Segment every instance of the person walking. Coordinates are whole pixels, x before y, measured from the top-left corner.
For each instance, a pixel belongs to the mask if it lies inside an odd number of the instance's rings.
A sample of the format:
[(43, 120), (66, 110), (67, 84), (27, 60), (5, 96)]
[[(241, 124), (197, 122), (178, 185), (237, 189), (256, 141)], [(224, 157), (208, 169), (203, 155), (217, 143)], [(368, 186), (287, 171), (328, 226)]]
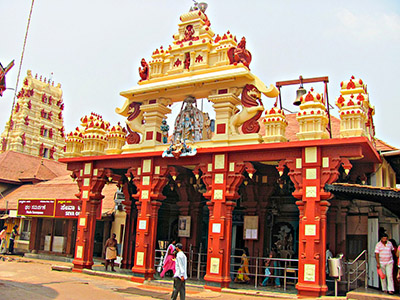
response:
[(116, 239), (116, 235), (114, 232), (111, 237), (106, 241), (105, 246), (105, 259), (106, 257), (105, 265), (105, 269), (107, 272), (108, 266), (110, 263), (111, 265), (111, 270), (112, 272), (116, 272), (114, 268), (114, 261), (116, 258), (118, 253), (117, 246), (118, 243)]
[(12, 254), (14, 253), (14, 245), (16, 237), (19, 236), (18, 230), (17, 230), (19, 226), (18, 225), (14, 225), (13, 229), (11, 233), (9, 247), (9, 253)]
[(3, 254), (7, 252), (7, 248), (6, 245), (7, 243), (6, 238), (6, 234), (7, 226), (4, 226), (1, 231), (0, 234), (0, 254)]
[(187, 258), (182, 249), (183, 249), (183, 245), (179, 242), (176, 246), (177, 253), (176, 258), (175, 270), (173, 287), (173, 291), (171, 296), (171, 300), (176, 300), (179, 292), (180, 295), (180, 300), (185, 300), (185, 282), (187, 279)]
[(170, 270), (173, 270), (171, 271), (175, 272), (175, 255), (174, 251), (175, 251), (176, 240), (174, 238), (170, 243), (167, 249), (166, 253), (164, 257), (163, 264), (163, 269), (161, 273), (160, 272), (160, 277), (162, 278), (164, 277), (166, 272)]
[(382, 234), (380, 241), (377, 244), (375, 248), (375, 256), (377, 263), (377, 268), (381, 270), (385, 276), (384, 278), (380, 277), (382, 288), (383, 291), (391, 295), (394, 294), (393, 270), (393, 265), (394, 263), (392, 253), (394, 250), (392, 243), (388, 241), (388, 237), (386, 233)]
[(249, 260), (248, 255), (249, 257), (249, 251), (247, 247), (244, 247), (242, 256), (241, 257), (241, 265), (243, 272), (244, 281), (247, 283), (251, 282), (250, 281), (250, 277), (248, 275), (250, 274), (249, 269)]
[(267, 286), (268, 281), (271, 274), (270, 268), (269, 268), (271, 263), (271, 259), (273, 256), (273, 252), (271, 251), (269, 255), (269, 259), (265, 260), (264, 264), (265, 266), (265, 277), (262, 283), (262, 286)]
[(333, 258), (333, 254), (330, 249), (330, 245), (331, 244), (327, 243), (326, 250), (326, 262), (325, 266), (326, 270), (326, 284), (328, 288), (328, 290), (334, 290), (334, 285), (333, 278), (328, 274), (330, 274), (329, 265), (329, 260)]

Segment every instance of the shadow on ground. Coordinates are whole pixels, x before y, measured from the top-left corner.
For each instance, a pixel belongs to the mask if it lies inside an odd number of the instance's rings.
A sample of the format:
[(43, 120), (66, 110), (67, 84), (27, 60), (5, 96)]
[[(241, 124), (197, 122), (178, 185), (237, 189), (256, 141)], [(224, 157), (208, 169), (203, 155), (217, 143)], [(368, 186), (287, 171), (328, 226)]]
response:
[[(150, 290), (146, 290), (138, 288), (132, 287), (128, 287), (130, 288), (122, 289), (115, 289), (114, 291), (118, 292), (119, 293), (131, 294), (143, 296), (151, 297), (155, 299), (165, 300), (169, 300), (171, 299), (172, 289), (168, 293), (167, 291), (161, 292), (163, 291)], [(209, 300), (209, 298), (205, 298), (193, 297), (187, 294), (187, 289), (186, 292), (186, 299), (189, 300)], [(179, 300), (179, 295), (178, 298)]]
[(0, 289), (1, 299), (28, 299), (33, 300), (52, 299), (56, 299), (60, 294), (52, 288), (46, 287), (41, 284), (33, 284), (24, 282), (20, 282), (5, 280), (0, 280)]

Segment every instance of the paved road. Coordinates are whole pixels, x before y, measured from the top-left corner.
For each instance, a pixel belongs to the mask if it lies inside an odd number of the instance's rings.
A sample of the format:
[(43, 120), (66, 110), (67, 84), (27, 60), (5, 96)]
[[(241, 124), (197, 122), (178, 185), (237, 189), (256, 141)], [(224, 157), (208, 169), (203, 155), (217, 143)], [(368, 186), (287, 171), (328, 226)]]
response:
[[(135, 283), (127, 280), (88, 275), (83, 273), (52, 271), (52, 264), (61, 265), (62, 263), (15, 257), (6, 257), (6, 261), (0, 260), (0, 299), (4, 300), (13, 299), (45, 300), (50, 299), (87, 299), (106, 300), (121, 299), (152, 300), (156, 299), (169, 300), (171, 293), (171, 287), (155, 286), (147, 286)], [(218, 300), (227, 299), (231, 300), (270, 299), (270, 297), (257, 297), (253, 295), (242, 295), (221, 293), (200, 289), (187, 289), (187, 300)]]

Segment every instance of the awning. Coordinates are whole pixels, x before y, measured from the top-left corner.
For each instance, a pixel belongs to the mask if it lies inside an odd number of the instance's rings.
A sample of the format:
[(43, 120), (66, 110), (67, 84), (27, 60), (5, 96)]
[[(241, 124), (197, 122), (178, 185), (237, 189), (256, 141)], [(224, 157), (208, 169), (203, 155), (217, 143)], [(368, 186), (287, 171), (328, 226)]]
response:
[(335, 183), (331, 184), (325, 184), (325, 190), (332, 193), (336, 196), (341, 197), (345, 199), (355, 199), (371, 201), (372, 202), (379, 203), (386, 208), (399, 217), (400, 217), (400, 190), (391, 188), (383, 187), (364, 186), (364, 185), (341, 183)]

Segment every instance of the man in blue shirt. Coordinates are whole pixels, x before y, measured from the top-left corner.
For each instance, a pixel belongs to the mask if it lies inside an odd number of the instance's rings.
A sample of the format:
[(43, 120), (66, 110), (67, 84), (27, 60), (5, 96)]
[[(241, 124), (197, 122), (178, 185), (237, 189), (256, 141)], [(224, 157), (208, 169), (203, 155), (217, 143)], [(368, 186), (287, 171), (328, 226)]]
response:
[(180, 296), (180, 300), (185, 300), (185, 281), (187, 278), (187, 258), (183, 251), (182, 250), (183, 246), (181, 243), (177, 243), (176, 246), (177, 253), (176, 257), (175, 266), (174, 283), (173, 288), (173, 292), (171, 296), (171, 300), (176, 300), (179, 292)]

